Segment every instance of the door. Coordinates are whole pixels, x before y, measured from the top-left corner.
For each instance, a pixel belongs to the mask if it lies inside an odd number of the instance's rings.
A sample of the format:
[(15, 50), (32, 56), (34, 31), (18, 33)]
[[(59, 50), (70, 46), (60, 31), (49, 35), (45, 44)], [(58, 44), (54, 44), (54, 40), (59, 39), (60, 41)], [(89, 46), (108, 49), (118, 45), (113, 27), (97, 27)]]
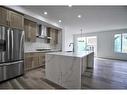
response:
[(17, 29), (11, 29), (10, 34), (10, 39), (11, 49), (10, 47), (11, 51), (10, 49), (11, 53), (11, 61), (15, 61), (24, 59), (24, 31)]
[(16, 29), (11, 29), (6, 27), (0, 26), (0, 63), (8, 62), (12, 61), (16, 61), (24, 59), (24, 32), (20, 30)]
[(9, 33), (10, 29), (6, 27), (0, 26), (0, 64), (4, 62), (8, 62), (11, 61), (10, 54), (10, 47), (11, 49), (10, 44), (10, 31)]

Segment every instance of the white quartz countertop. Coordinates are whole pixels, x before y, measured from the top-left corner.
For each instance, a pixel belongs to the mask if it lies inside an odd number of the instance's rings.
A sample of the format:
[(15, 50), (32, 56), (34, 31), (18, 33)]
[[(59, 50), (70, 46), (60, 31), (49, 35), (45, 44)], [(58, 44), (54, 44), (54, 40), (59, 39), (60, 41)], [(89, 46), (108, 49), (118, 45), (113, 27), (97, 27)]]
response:
[(34, 53), (39, 52), (44, 53), (53, 52), (57, 52), (61, 50), (46, 50), (42, 51), (32, 50), (26, 50), (28, 51), (24, 51), (24, 53), (27, 53), (36, 52)]
[(94, 52), (91, 51), (85, 51), (81, 52), (55, 52), (47, 53), (45, 54), (58, 55), (66, 56), (77, 57), (83, 57), (89, 55), (89, 54)]

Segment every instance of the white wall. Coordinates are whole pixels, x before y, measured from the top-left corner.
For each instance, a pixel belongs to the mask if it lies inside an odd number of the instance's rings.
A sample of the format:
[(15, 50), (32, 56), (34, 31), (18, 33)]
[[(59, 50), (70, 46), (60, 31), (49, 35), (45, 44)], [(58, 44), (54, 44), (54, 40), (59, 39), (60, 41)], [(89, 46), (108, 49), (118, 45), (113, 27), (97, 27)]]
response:
[(126, 32), (127, 34), (127, 29), (124, 29), (120, 30), (115, 30), (107, 32), (100, 33), (99, 32), (97, 36), (98, 38), (97, 42), (98, 40), (98, 51), (97, 49), (98, 53), (98, 57), (110, 58), (117, 59), (127, 60), (127, 54), (125, 53), (118, 53), (114, 52), (114, 34), (119, 33), (121, 33)]
[[(106, 31), (116, 29), (122, 29), (127, 28), (127, 7), (115, 6), (105, 6), (101, 7), (100, 5), (100, 7), (96, 6), (88, 6), (81, 8), (76, 9), (76, 8), (73, 9), (71, 17), (67, 19), (68, 23), (65, 23), (65, 32), (63, 36), (65, 39), (63, 43), (63, 46), (65, 51), (67, 50), (71, 50), (72, 48), (73, 47), (69, 48), (68, 46), (70, 42), (73, 42), (73, 34), (79, 34), (81, 33), (80, 30), (82, 28), (84, 33), (89, 33), (99, 31)], [(73, 11), (77, 11), (76, 10), (78, 11), (78, 14), (82, 14), (82, 18), (80, 19), (75, 16), (77, 15), (73, 16), (73, 15), (75, 12), (73, 13)]]
[[(120, 30), (116, 29), (118, 30), (111, 30), (98, 32), (90, 33), (83, 34), (83, 36), (97, 36), (97, 57), (107, 58), (116, 59), (127, 60), (127, 54), (125, 53), (118, 53), (114, 52), (114, 35), (117, 33), (122, 33), (126, 32), (127, 34), (127, 29), (118, 29)], [(75, 39), (81, 35), (78, 34), (73, 36), (76, 38)]]
[(67, 27), (63, 28), (66, 29), (62, 32), (64, 32), (63, 35), (63, 39), (64, 37), (63, 42), (63, 48), (64, 46), (63, 51), (70, 51), (74, 48), (71, 46), (70, 48), (69, 45), (71, 43), (73, 43), (73, 34), (79, 34), (80, 33), (80, 29), (76, 28), (78, 29), (74, 29), (73, 27)]

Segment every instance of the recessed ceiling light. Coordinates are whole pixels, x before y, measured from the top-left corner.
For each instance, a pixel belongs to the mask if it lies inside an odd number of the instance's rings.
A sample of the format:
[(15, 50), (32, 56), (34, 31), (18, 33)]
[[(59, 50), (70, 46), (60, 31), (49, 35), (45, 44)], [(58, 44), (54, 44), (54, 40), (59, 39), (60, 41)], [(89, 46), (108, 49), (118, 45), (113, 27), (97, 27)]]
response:
[(45, 10), (44, 14), (47, 15), (47, 12)]
[(79, 14), (77, 17), (80, 18), (83, 16)]
[(62, 22), (60, 19), (59, 22)]
[(70, 7), (72, 7), (72, 5), (67, 5)]

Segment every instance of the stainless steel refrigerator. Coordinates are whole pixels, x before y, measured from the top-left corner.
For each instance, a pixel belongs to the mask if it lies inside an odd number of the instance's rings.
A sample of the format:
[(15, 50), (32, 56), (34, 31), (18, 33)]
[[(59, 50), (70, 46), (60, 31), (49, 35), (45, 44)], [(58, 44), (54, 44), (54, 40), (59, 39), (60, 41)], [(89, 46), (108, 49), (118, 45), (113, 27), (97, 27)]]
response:
[(0, 82), (16, 77), (22, 75), (24, 72), (23, 66), (24, 64), (24, 31), (22, 30), (10, 28), (2, 26), (0, 26)]

